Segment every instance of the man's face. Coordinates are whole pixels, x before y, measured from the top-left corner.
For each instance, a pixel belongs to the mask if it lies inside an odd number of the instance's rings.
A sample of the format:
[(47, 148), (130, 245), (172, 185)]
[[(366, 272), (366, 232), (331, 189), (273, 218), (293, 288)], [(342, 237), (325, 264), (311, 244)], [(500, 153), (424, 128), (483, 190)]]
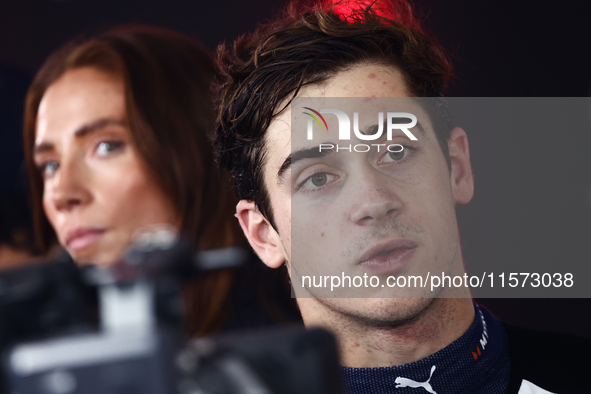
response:
[[(451, 146), (452, 166), (451, 174), (428, 117), (418, 105), (406, 99), (404, 111), (415, 114), (421, 126), (411, 129), (419, 140), (413, 142), (402, 132), (394, 133), (392, 140), (385, 143), (404, 145), (404, 152), (394, 153), (375, 149), (366, 153), (342, 152), (295, 160), (295, 152), (318, 146), (319, 141), (340, 144), (336, 135), (320, 135), (312, 141), (292, 131), (292, 113), (288, 110), (273, 121), (266, 134), (267, 161), (262, 171), (276, 221), (278, 235), (271, 227), (268, 231), (277, 245), (275, 259), (284, 259), (289, 265), (295, 289), (304, 276), (344, 275), (353, 276), (378, 276), (383, 285), (389, 275), (425, 275), (428, 271), (432, 273), (461, 274), (463, 270), (454, 206), (456, 202), (466, 203), (471, 197), (471, 193), (466, 194), (464, 185), (458, 188), (458, 173), (471, 174), (457, 159), (456, 146)], [(300, 297), (319, 297), (312, 300), (299, 300), (304, 320), (319, 311), (318, 303), (331, 311), (378, 324), (402, 322), (416, 316), (432, 302), (425, 289), (395, 289), (383, 286), (364, 288), (358, 294), (349, 289), (329, 293), (329, 289), (306, 286), (308, 294), (296, 293)], [(394, 68), (372, 64), (356, 66), (339, 73), (326, 84), (307, 87), (299, 95), (305, 97), (365, 97), (362, 104), (375, 113), (387, 111), (379, 97), (411, 97), (401, 74)], [(360, 120), (360, 129), (378, 124), (365, 116), (365, 122)], [(345, 145), (367, 142), (353, 139)], [(292, 158), (290, 167), (284, 165), (288, 157)], [(277, 265), (271, 259), (267, 258), (268, 265)], [(334, 122), (328, 129), (339, 129)], [(459, 133), (456, 128), (452, 134), (452, 139)], [(348, 114), (354, 108), (343, 108)], [(341, 298), (357, 296), (373, 298)]]

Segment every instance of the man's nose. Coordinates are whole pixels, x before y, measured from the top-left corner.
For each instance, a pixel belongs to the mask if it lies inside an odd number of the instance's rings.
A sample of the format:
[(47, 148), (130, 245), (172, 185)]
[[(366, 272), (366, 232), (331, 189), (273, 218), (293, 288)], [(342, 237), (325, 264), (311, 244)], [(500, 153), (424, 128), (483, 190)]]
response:
[(91, 199), (91, 194), (86, 185), (87, 179), (82, 164), (77, 162), (76, 161), (62, 161), (59, 168), (52, 181), (51, 185), (45, 185), (49, 190), (44, 191), (49, 194), (50, 199), (57, 211), (67, 211), (79, 206), (87, 204)]
[(350, 200), (350, 218), (352, 222), (361, 225), (372, 225), (379, 221), (384, 221), (391, 220), (399, 214), (403, 204), (395, 188), (394, 180), (376, 171), (369, 170), (357, 175), (355, 180), (349, 184), (350, 192), (347, 196)]

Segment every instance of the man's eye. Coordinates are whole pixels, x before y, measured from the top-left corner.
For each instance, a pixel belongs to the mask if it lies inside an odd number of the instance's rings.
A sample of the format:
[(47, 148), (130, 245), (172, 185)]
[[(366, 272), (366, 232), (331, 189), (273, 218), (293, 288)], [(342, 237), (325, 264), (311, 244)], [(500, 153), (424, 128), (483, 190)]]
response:
[(103, 156), (118, 150), (119, 149), (123, 146), (123, 142), (109, 141), (105, 141), (98, 144), (96, 149), (96, 153), (99, 155)]
[(318, 173), (320, 174), (316, 174), (311, 177), (310, 178), (311, 182), (317, 187), (322, 186), (327, 183), (328, 178), (326, 173)]
[(309, 189), (313, 189), (320, 188), (335, 179), (336, 179), (336, 176), (325, 172), (318, 172), (305, 179), (299, 186), (298, 189), (305, 188)]
[(384, 156), (384, 161), (388, 162), (392, 162), (399, 161), (406, 157), (409, 152), (409, 148), (408, 148), (401, 145), (399, 146), (394, 146), (391, 151), (388, 151)]
[(40, 173), (42, 177), (45, 178), (49, 177), (55, 174), (55, 173), (59, 167), (59, 163), (58, 163), (54, 161), (43, 162), (38, 168)]

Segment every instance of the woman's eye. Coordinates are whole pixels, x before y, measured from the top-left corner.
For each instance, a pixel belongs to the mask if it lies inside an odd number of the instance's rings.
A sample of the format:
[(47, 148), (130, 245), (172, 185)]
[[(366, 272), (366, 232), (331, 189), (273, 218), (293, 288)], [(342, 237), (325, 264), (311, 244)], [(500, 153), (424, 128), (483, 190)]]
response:
[(42, 177), (45, 178), (49, 177), (55, 174), (55, 173), (59, 167), (59, 163), (58, 163), (54, 161), (50, 161), (44, 163), (39, 166), (39, 170), (41, 174)]
[(99, 155), (103, 156), (118, 150), (119, 149), (123, 146), (123, 142), (109, 141), (105, 141), (98, 144), (96, 149), (96, 153)]

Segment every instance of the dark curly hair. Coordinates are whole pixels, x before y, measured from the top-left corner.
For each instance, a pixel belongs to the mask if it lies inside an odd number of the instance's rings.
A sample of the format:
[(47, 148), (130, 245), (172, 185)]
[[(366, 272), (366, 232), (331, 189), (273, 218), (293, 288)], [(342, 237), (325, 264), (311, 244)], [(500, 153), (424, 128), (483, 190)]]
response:
[[(402, 73), (411, 94), (417, 97), (442, 97), (452, 74), (452, 66), (443, 49), (434, 38), (424, 31), (410, 4), (404, 0), (369, 1), (353, 0), (334, 3), (320, 2), (305, 5), (292, 0), (281, 18), (257, 28), (254, 33), (240, 36), (229, 49), (224, 43), (218, 47), (217, 60), (221, 79), (217, 97), (216, 145), (220, 167), (230, 171), (234, 179), (236, 193), (239, 199), (254, 201), (261, 212), (276, 229), (267, 191), (264, 187), (262, 169), (265, 162), (265, 133), (273, 118), (285, 109), (303, 86), (323, 83), (339, 72), (357, 64), (370, 62), (397, 67)], [(442, 149), (446, 154), (449, 129), (437, 134)]]

